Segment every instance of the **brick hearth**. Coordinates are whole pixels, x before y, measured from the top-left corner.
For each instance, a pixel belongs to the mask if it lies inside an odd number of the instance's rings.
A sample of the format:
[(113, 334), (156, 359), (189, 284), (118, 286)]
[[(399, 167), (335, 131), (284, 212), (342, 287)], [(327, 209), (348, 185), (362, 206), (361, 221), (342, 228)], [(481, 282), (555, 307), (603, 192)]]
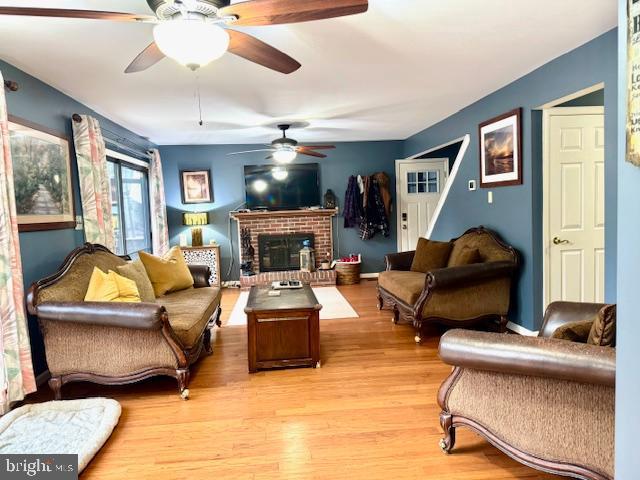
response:
[[(273, 235), (299, 233), (314, 233), (315, 243), (314, 247), (317, 267), (323, 259), (331, 261), (333, 257), (332, 217), (338, 213), (333, 209), (311, 210), (271, 211), (249, 212), (235, 212), (231, 215), (238, 223), (238, 238), (240, 238), (240, 229), (249, 228), (251, 232), (251, 244), (254, 248), (255, 252), (253, 261), (255, 276), (247, 277), (241, 276), (241, 286), (246, 289), (253, 285), (260, 283), (269, 283), (276, 280), (297, 279), (308, 282), (313, 286), (322, 286), (335, 285), (336, 281), (335, 271), (317, 271), (312, 273), (297, 271), (275, 272), (259, 272), (258, 243), (258, 234), (269, 234)], [(244, 254), (240, 250), (239, 254), (241, 262)]]

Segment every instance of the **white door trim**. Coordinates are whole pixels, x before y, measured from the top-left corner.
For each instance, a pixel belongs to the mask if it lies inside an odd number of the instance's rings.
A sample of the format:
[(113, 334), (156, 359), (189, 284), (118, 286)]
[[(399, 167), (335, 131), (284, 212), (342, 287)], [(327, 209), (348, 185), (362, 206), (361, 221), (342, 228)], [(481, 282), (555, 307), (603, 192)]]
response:
[[(430, 222), (427, 232), (425, 234), (425, 238), (430, 238), (439, 216), (448, 196), (451, 187), (456, 177), (462, 160), (470, 143), (470, 134), (466, 135), (416, 154), (401, 160), (396, 160), (395, 170), (396, 172), (396, 199), (400, 198), (399, 184), (398, 180), (399, 176), (399, 162), (406, 163), (413, 163), (428, 160), (417, 158), (424, 155), (446, 147), (455, 143), (462, 142), (460, 149), (452, 167), (449, 172), (448, 164), (447, 167), (448, 177), (433, 215)], [(401, 212), (397, 212), (397, 250), (401, 251), (401, 237), (400, 233), (401, 227)]]
[(549, 210), (550, 206), (549, 196), (550, 184), (549, 172), (550, 170), (550, 138), (549, 125), (551, 116), (572, 115), (592, 115), (605, 114), (605, 109), (601, 106), (585, 106), (583, 107), (553, 107), (543, 109), (542, 127), (543, 141), (542, 155), (543, 183), (542, 187), (543, 191), (543, 209), (542, 240), (543, 262), (543, 311), (547, 307), (550, 296), (549, 274), (550, 254), (548, 240), (550, 228), (549, 224), (550, 218)]

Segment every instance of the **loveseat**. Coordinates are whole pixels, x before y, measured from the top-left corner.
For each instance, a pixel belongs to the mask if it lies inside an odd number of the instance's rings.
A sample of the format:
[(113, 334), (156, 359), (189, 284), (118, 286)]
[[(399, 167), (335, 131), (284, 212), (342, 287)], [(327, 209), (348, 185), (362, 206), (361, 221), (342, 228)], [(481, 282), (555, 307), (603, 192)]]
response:
[(210, 327), (215, 323), (219, 325), (221, 289), (209, 286), (209, 268), (205, 266), (188, 266), (194, 280), (194, 287), (168, 294), (158, 298), (152, 303), (85, 302), (84, 298), (93, 269), (97, 267), (105, 272), (126, 264), (130, 258), (117, 256), (101, 245), (87, 243), (71, 252), (56, 273), (33, 284), (27, 296), (28, 311), (37, 317), (44, 340), (46, 357), (51, 377), (49, 384), (57, 399), (61, 399), (61, 389), (64, 384), (76, 381), (87, 381), (101, 384), (116, 385), (127, 384), (158, 375), (166, 375), (176, 378), (182, 398), (188, 398), (189, 367), (200, 357), (202, 352), (212, 353)]
[[(411, 270), (416, 251), (412, 251), (390, 254), (385, 257), (386, 271), (380, 273), (378, 279), (378, 307), (393, 309), (395, 323), (402, 320), (412, 323), (415, 329), (415, 342), (421, 343), (424, 324), (435, 322), (454, 327), (468, 327), (483, 322), (493, 322), (502, 332), (506, 327), (510, 304), (512, 280), (518, 266), (518, 256), (516, 250), (502, 241), (495, 232), (481, 226), (467, 230), (462, 236), (451, 240), (452, 247), (444, 260), (445, 266), (425, 272)], [(464, 251), (471, 251), (477, 255), (477, 261), (468, 265), (454, 266), (454, 259), (459, 258)]]
[(440, 355), (444, 362), (455, 368), (439, 389), (438, 402), (442, 410), (440, 421), (445, 434), (440, 446), (447, 454), (454, 448), (456, 428), (464, 426), (470, 428), (517, 461), (544, 471), (578, 478), (596, 480), (612, 480), (614, 474), (615, 347), (587, 343), (594, 320), (604, 305), (587, 303), (556, 302), (548, 306), (539, 338), (460, 330), (452, 330), (441, 336)]

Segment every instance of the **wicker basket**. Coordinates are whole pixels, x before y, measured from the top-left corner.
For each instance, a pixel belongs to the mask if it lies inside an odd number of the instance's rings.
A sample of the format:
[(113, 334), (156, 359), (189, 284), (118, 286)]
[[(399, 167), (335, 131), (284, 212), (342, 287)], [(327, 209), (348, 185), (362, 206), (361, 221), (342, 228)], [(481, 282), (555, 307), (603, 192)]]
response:
[(360, 282), (361, 262), (337, 262), (335, 268), (337, 276), (337, 285), (350, 285), (359, 284)]

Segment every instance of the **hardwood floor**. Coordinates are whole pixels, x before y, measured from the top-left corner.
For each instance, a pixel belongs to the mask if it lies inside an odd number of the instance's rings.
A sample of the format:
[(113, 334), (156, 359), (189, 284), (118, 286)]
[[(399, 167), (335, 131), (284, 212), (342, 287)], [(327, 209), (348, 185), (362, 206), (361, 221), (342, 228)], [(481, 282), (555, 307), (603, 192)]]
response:
[[(375, 282), (369, 281), (357, 286), (339, 288), (360, 315), (358, 319), (321, 321), (321, 369), (295, 369), (247, 374), (245, 327), (224, 327), (216, 334), (214, 355), (202, 359), (194, 368), (190, 385), (191, 400), (181, 401), (175, 381), (159, 378), (134, 385), (114, 388), (82, 384), (65, 386), (65, 398), (80, 396), (104, 396), (116, 398), (122, 404), (122, 417), (111, 438), (83, 474), (83, 479), (351, 479), (450, 479), (454, 480), (547, 479), (561, 478), (543, 474), (515, 462), (469, 431), (460, 428), (456, 447), (451, 455), (442, 454), (438, 446), (440, 432), (436, 391), (450, 369), (437, 358), (438, 337), (428, 338), (421, 347), (414, 344), (412, 329), (406, 325), (392, 325), (390, 312), (376, 310)], [(240, 292), (227, 290), (223, 297), (224, 321), (229, 314)]]

